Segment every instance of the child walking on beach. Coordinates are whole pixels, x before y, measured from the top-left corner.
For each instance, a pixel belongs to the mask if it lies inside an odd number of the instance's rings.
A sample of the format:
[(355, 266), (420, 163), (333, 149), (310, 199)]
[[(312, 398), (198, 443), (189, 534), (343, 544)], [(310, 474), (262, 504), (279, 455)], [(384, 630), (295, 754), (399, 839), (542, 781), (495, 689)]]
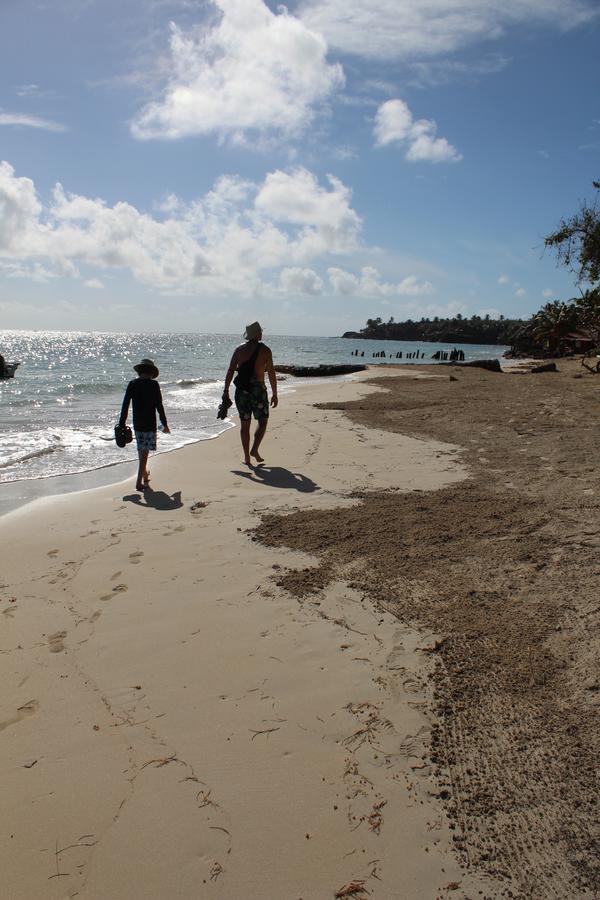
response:
[(156, 451), (157, 431), (156, 413), (158, 412), (164, 433), (170, 433), (163, 405), (160, 387), (157, 381), (159, 370), (151, 359), (145, 358), (133, 367), (139, 376), (128, 383), (122, 406), (119, 425), (124, 426), (127, 420), (130, 401), (133, 409), (133, 422), (139, 458), (139, 465), (136, 486), (136, 491), (142, 491), (149, 486), (149, 473), (147, 466), (149, 451)]

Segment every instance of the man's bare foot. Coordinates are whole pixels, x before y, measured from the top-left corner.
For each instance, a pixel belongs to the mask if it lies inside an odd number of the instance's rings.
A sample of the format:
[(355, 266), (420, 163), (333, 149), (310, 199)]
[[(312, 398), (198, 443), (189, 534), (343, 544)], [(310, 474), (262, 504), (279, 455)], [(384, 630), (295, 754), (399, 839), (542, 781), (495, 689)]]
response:
[(252, 461), (249, 457), (244, 460), (244, 464), (248, 466), (252, 466), (253, 465)]
[(136, 491), (143, 492), (145, 487), (145, 485), (139, 482), (137, 483), (136, 484)]
[(260, 463), (264, 462), (264, 460), (259, 454), (257, 450), (250, 450), (250, 455), (255, 458), (258, 463)]
[(150, 473), (148, 469), (143, 476), (143, 481), (144, 485), (148, 486), (150, 479)]

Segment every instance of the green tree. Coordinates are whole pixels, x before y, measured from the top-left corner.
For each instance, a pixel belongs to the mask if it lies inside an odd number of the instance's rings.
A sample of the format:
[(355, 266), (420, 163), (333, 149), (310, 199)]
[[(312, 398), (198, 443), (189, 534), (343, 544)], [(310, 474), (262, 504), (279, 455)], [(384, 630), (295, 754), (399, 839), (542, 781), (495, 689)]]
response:
[(547, 340), (549, 350), (556, 350), (559, 340), (577, 325), (577, 316), (574, 304), (554, 301), (544, 305), (534, 316), (532, 320), (532, 335), (537, 340)]
[(574, 303), (578, 324), (595, 342), (596, 347), (600, 346), (600, 287), (593, 290), (587, 291), (580, 297), (575, 299)]
[[(593, 204), (589, 205), (584, 201), (581, 206), (579, 212), (567, 219), (562, 219), (558, 229), (544, 239), (545, 246), (556, 252), (559, 263), (563, 264), (576, 274), (578, 283), (587, 282), (594, 286), (600, 281), (600, 211), (597, 197)], [(600, 191), (600, 181), (594, 181), (593, 186), (596, 191)]]

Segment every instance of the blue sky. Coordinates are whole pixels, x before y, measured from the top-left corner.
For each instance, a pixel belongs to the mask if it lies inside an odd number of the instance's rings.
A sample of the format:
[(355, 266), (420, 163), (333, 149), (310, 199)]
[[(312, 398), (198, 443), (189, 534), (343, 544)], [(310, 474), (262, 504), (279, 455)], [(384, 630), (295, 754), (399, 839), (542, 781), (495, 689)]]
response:
[(543, 237), (593, 193), (591, 181), (600, 178), (600, 8), (595, 0), (375, 0), (305, 0), (285, 6), (260, 0), (51, 0), (1, 0), (0, 11), (0, 328), (39, 328), (240, 332), (246, 322), (259, 318), (268, 334), (334, 334), (363, 326), (366, 319), (478, 314), (528, 316), (548, 300), (576, 295), (575, 279), (543, 251)]

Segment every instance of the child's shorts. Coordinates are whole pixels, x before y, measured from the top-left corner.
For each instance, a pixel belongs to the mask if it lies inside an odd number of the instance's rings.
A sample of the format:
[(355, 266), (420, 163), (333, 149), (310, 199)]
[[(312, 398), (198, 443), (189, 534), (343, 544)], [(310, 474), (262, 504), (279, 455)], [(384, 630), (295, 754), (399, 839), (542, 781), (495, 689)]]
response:
[(137, 447), (138, 451), (155, 451), (157, 446), (157, 435), (156, 431), (136, 431), (135, 432)]
[(244, 391), (236, 388), (235, 397), (235, 403), (241, 420), (250, 420), (253, 414), (256, 420), (261, 421), (267, 419), (269, 415), (269, 404), (267, 392), (264, 383), (256, 382), (250, 385), (250, 391)]

